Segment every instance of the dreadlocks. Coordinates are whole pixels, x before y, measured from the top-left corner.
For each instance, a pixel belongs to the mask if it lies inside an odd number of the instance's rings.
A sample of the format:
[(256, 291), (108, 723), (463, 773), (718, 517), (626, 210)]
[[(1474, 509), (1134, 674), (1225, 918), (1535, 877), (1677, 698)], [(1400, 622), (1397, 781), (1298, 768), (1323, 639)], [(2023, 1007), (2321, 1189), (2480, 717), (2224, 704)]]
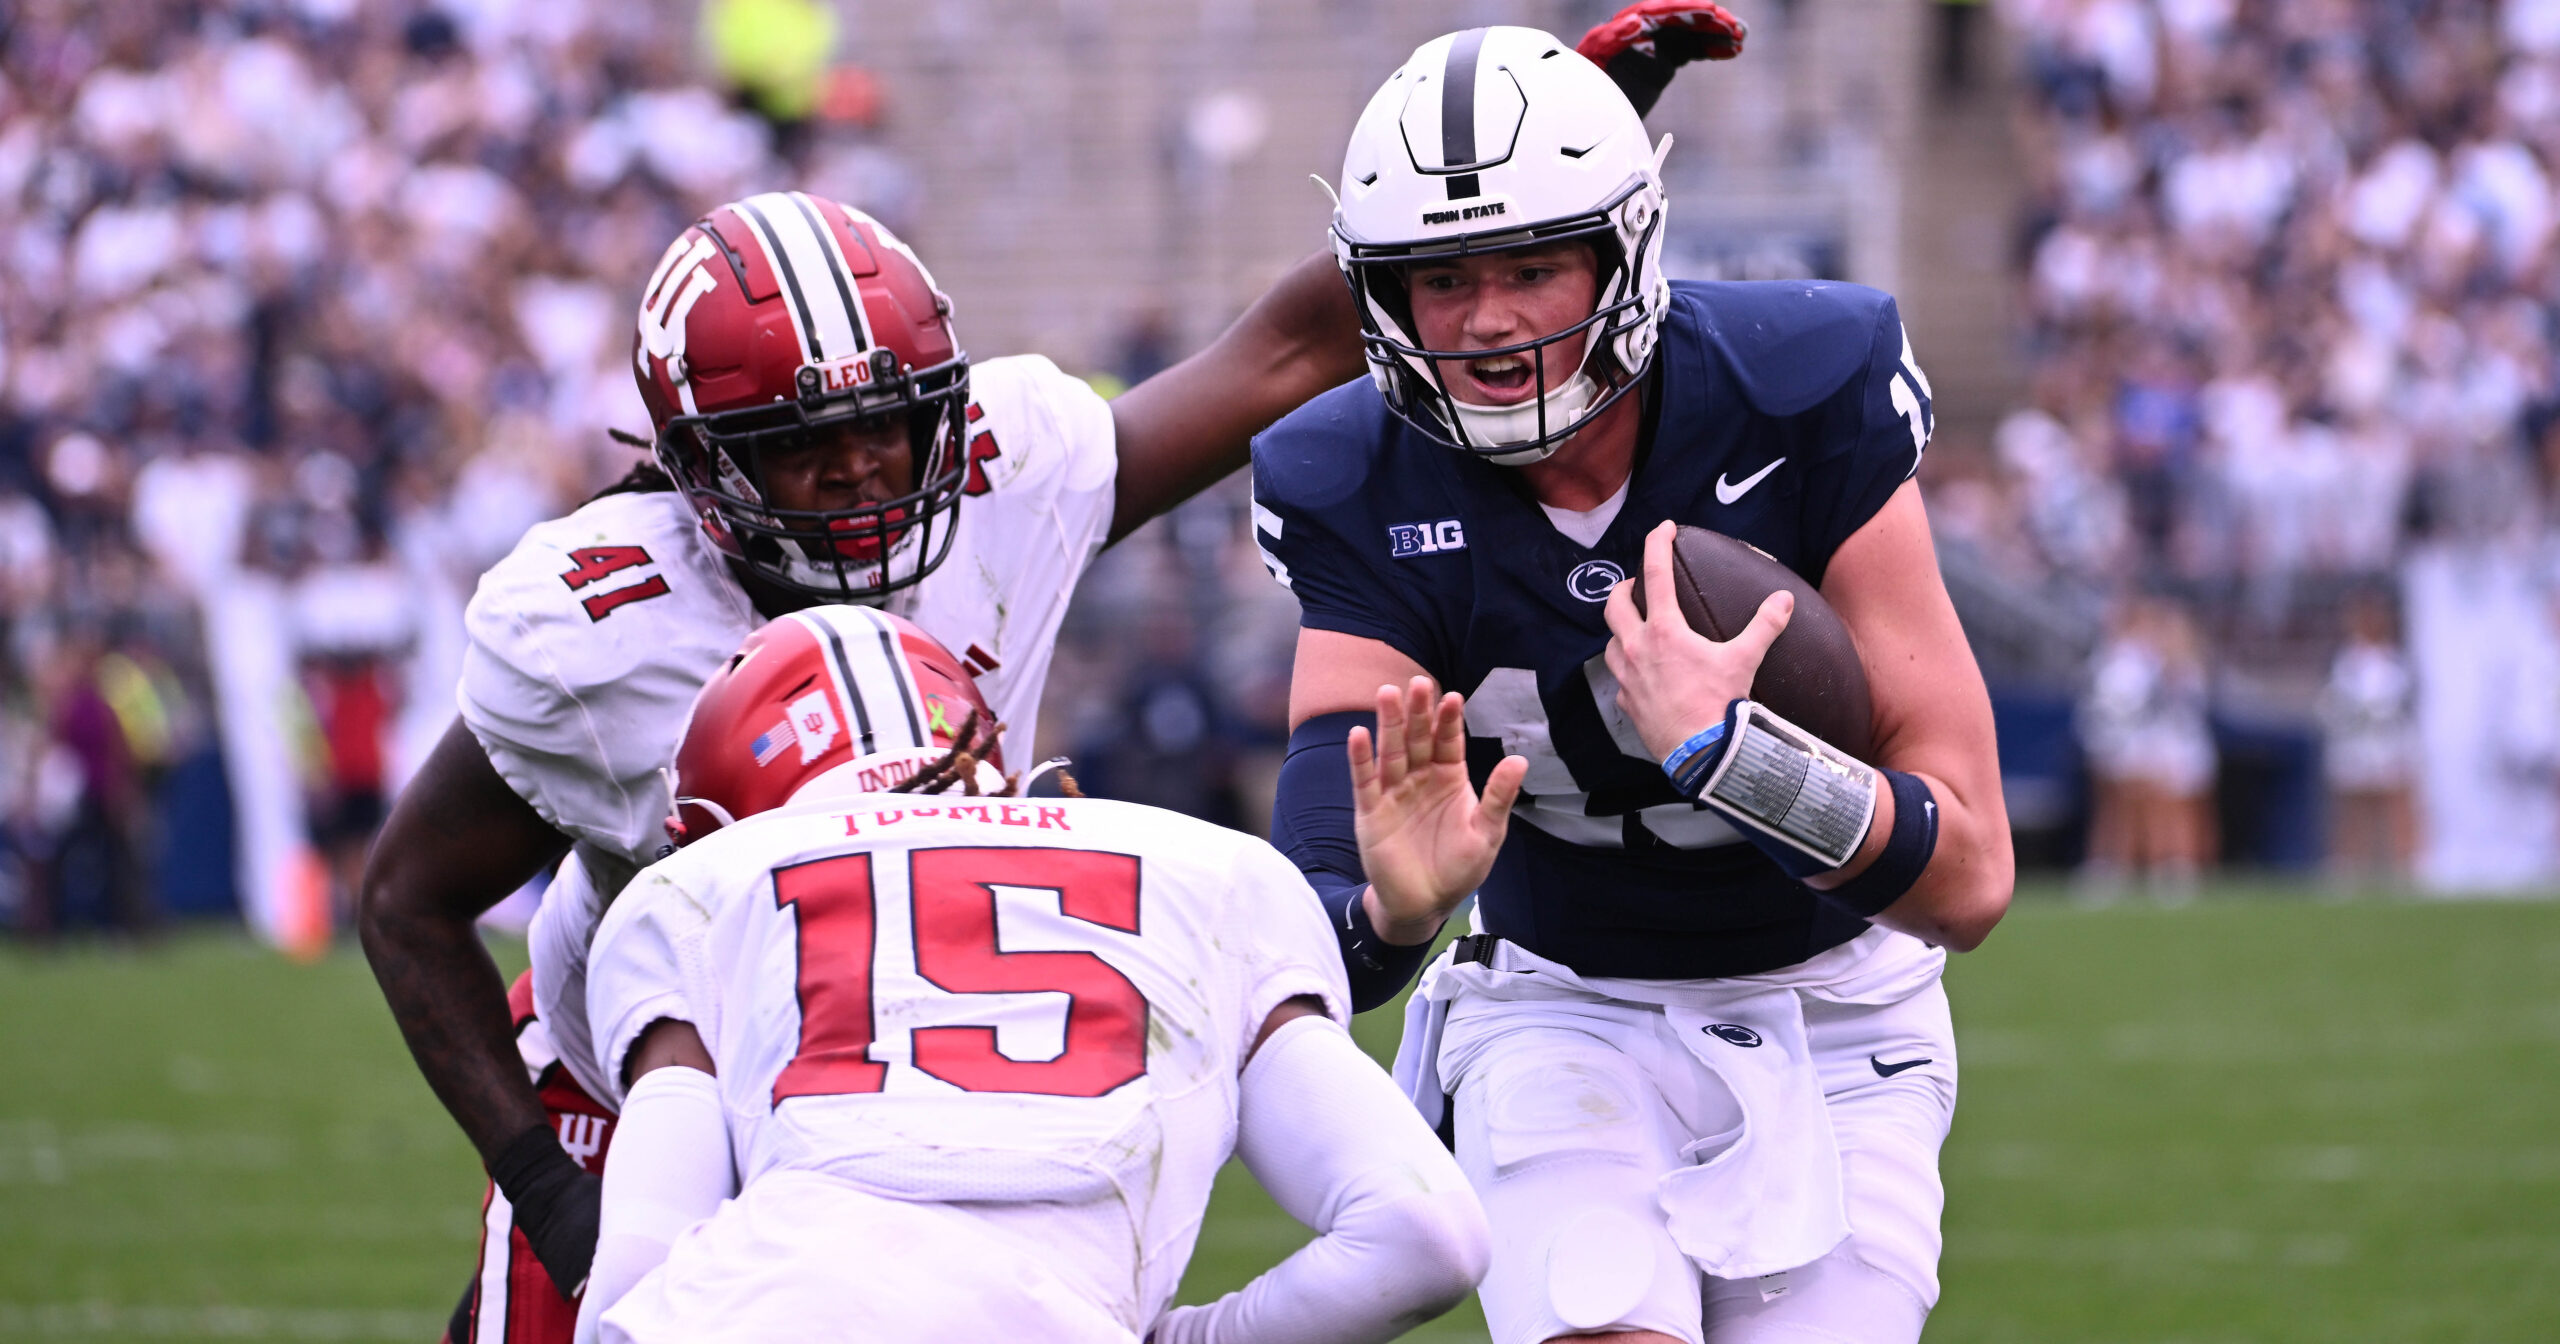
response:
[[(982, 753), (992, 748), (1006, 726), (1001, 721), (983, 728), (980, 710), (972, 707), (954, 738), (954, 745), (943, 757), (888, 790), (893, 793), (942, 794), (958, 784), (968, 796), (982, 796), (976, 776)], [(1004, 775), (1003, 788), (994, 796), (1009, 797), (1019, 796), (1023, 777), (1019, 773)], [(1059, 771), (1062, 794), (1073, 799), (1085, 797), (1071, 775)]]

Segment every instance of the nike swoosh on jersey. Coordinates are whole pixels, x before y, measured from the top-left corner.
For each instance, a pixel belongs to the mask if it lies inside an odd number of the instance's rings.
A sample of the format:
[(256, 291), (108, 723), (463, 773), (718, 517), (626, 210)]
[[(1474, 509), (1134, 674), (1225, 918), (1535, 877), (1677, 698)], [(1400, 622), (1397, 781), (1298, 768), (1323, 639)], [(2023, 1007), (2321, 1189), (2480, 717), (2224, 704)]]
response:
[(1787, 460), (1784, 456), (1772, 461), (1739, 483), (1730, 483), (1724, 474), (1720, 472), (1715, 485), (1715, 494), (1720, 504), (1731, 505), (1772, 473)]
[(1876, 1074), (1881, 1077), (1890, 1078), (1904, 1071), (1933, 1062), (1931, 1058), (1925, 1057), (1888, 1064), (1876, 1056), (1870, 1055), (1870, 1062)]

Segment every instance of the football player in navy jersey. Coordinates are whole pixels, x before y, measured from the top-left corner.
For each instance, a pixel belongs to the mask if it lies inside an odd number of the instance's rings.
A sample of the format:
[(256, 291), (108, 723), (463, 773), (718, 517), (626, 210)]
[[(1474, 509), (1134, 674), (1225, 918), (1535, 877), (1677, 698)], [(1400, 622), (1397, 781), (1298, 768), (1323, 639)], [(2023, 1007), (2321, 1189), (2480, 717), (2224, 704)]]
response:
[[(1267, 430), (1254, 444), (1255, 525), (1272, 572), (1303, 605), (1274, 835), (1326, 897), (1361, 1007), (1386, 1002), (1409, 980), (1454, 908), (1474, 893), (1476, 927), (1426, 972), (1408, 1017), (1398, 1076), (1448, 1131), (1492, 1218), (1496, 1249), (1482, 1294), (1495, 1340), (1916, 1340), (1937, 1294), (1939, 1151), (1956, 1093), (1954, 1042), (1939, 978), (1946, 950), (1976, 947), (2006, 910), (2014, 873), (1986, 693), (1938, 574), (1915, 471), (1930, 432), (1930, 392), (1888, 295), (1821, 282), (1669, 284), (1661, 274), (1662, 158), (1626, 98), (1597, 68), (1543, 32), (1490, 27), (1428, 42), (1377, 93), (1352, 134), (1333, 234), (1363, 321), (1372, 380), (1332, 390)], [(1851, 629), (1874, 697), (1872, 763), (1828, 747), (1747, 698), (1761, 656), (1791, 615), (1783, 593), (1726, 643), (1691, 632), (1669, 590), (1673, 525), (1698, 524), (1749, 542), (1814, 583)], [(1630, 581), (1647, 583), (1649, 619), (1637, 615)]]

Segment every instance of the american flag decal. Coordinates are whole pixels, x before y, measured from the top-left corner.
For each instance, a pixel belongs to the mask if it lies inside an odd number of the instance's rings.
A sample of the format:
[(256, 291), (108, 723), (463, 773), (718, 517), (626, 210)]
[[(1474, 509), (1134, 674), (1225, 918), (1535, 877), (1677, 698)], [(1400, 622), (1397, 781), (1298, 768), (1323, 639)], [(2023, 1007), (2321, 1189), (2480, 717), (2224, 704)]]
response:
[(768, 766), (776, 757), (796, 743), (796, 734), (791, 724), (787, 721), (776, 724), (754, 739), (750, 747), (758, 767)]

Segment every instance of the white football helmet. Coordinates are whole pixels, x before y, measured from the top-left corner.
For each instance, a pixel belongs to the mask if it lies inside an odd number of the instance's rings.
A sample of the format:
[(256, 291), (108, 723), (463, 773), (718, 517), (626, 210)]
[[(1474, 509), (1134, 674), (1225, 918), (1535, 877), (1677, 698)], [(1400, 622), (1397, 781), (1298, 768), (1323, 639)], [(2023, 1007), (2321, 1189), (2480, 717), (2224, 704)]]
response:
[[(1336, 255), (1360, 308), (1370, 370), (1392, 409), (1429, 436), (1504, 466), (1540, 461), (1637, 383), (1650, 367), (1670, 292), (1659, 263), (1665, 200), (1659, 168), (1670, 142), (1649, 146), (1641, 119), (1607, 74), (1547, 32), (1519, 27), (1488, 27), (1443, 36), (1421, 46), (1375, 95), (1353, 129), (1332, 228)], [(1594, 313), (1576, 326), (1500, 350), (1436, 351), (1424, 347), (1412, 319), (1402, 267), (1418, 258), (1494, 252), (1566, 238), (1586, 238), (1598, 254), (1601, 283)], [(1482, 358), (1494, 354), (1526, 354), (1541, 370), (1536, 396), (1515, 406), (1470, 405), (1451, 396), (1433, 361)], [(1575, 374), (1552, 389), (1532, 351), (1590, 332)]]

